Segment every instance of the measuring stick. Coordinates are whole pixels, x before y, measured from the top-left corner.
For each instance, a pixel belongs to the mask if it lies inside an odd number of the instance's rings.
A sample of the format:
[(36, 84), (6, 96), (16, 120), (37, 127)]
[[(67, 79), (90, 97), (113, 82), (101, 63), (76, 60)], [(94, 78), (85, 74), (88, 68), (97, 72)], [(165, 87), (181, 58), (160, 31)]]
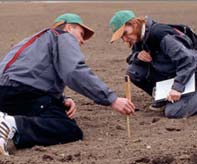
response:
[[(130, 77), (127, 75), (125, 75), (125, 95), (127, 99), (131, 101), (131, 84)], [(130, 116), (128, 115), (127, 114), (126, 119), (127, 126), (128, 138), (132, 137), (131, 136), (130, 125)]]

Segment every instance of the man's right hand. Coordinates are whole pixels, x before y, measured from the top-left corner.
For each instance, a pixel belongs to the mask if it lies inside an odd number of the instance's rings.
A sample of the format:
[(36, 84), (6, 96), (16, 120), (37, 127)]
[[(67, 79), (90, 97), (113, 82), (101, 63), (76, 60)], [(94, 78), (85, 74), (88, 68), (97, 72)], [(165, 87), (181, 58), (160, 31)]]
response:
[(121, 113), (122, 114), (128, 114), (126, 115), (134, 114), (135, 110), (135, 107), (133, 103), (129, 100), (125, 98), (121, 98), (119, 97), (112, 103), (111, 107), (115, 110)]

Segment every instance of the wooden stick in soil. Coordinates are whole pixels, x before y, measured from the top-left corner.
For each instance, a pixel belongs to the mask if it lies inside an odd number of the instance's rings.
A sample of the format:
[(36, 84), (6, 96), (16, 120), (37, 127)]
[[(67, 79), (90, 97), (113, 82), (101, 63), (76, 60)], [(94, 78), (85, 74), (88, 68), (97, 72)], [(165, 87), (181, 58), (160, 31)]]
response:
[[(130, 78), (127, 74), (125, 77), (125, 95), (127, 99), (131, 101), (131, 83)], [(131, 136), (130, 125), (130, 117), (128, 114), (126, 118), (127, 121), (126, 124), (127, 122), (127, 126), (128, 138), (132, 137)]]

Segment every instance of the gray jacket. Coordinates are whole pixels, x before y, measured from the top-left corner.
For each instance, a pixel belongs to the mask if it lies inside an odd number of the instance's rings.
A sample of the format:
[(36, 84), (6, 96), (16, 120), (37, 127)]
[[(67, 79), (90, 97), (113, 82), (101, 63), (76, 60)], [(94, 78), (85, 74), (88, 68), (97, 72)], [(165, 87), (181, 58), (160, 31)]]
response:
[(49, 30), (42, 35), (34, 42), (28, 47), (22, 51), (22, 52), (15, 62), (4, 72), (3, 71), (6, 65), (12, 58), (20, 47), (32, 37), (27, 38), (19, 43), (9, 51), (0, 63), (0, 85), (5, 86), (17, 86), (18, 83), (27, 85), (46, 92), (58, 98), (62, 95), (65, 87), (66, 86), (83, 95), (86, 96), (94, 101), (99, 104), (106, 105), (110, 105), (117, 97), (114, 92), (109, 89), (104, 82), (101, 81), (91, 70), (85, 63), (84, 56), (80, 49), (78, 42), (74, 36), (68, 33), (59, 30), (60, 35), (55, 35), (55, 33)]

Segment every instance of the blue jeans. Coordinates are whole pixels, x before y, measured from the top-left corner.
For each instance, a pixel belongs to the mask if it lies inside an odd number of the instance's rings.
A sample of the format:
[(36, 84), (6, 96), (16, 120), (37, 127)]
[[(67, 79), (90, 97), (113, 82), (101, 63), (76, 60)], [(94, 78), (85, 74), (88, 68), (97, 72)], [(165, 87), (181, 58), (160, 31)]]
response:
[(182, 95), (181, 99), (178, 101), (174, 103), (170, 103), (169, 101), (166, 105), (165, 110), (164, 112), (166, 117), (171, 118), (182, 118), (191, 116), (197, 114), (197, 90), (196, 92), (185, 95)]

